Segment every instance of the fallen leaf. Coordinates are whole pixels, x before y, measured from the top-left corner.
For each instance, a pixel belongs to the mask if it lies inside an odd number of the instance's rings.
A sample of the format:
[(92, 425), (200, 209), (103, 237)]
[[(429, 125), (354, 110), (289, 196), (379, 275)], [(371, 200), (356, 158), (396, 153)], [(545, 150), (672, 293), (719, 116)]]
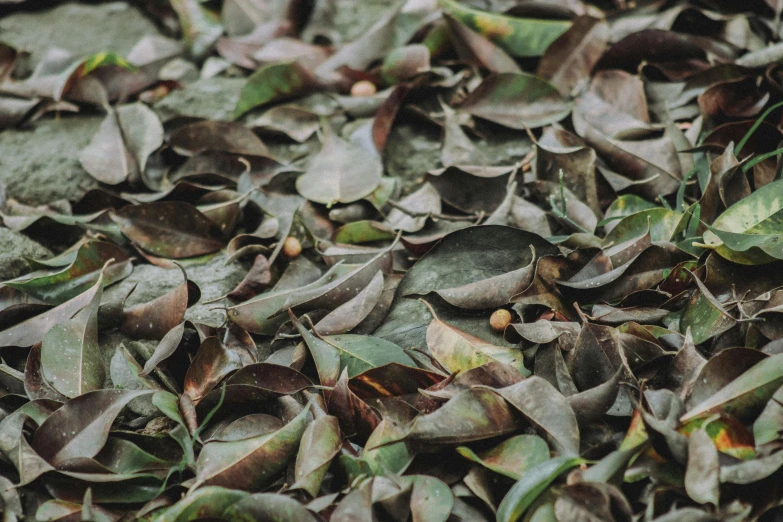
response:
[(383, 169), (378, 159), (355, 145), (339, 138), (330, 131), (325, 134), (321, 151), (314, 157), (305, 173), (296, 180), (297, 191), (304, 197), (312, 201), (330, 206), (336, 203), (351, 203), (371, 194), (378, 186), (381, 180)]

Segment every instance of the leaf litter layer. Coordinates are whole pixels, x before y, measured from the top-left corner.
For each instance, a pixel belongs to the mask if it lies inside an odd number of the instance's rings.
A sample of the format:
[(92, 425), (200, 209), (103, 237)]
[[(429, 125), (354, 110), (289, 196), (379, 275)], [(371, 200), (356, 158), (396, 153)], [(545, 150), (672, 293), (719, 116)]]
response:
[[(0, 502), (6, 520), (189, 520), (604, 521), (776, 520), (783, 512), (783, 165), (783, 83), (780, 2), (611, 2), (409, 1), (382, 3), (280, 0), (135, 2), (166, 36), (146, 36), (125, 56), (102, 48), (87, 56), (51, 48), (30, 68), (24, 49), (0, 44), (0, 126), (9, 134), (75, 113), (104, 115), (93, 136), (73, 156), (98, 189), (38, 206), (3, 190), (2, 226), (53, 249), (53, 257), (27, 259), (27, 272), (0, 285)], [(210, 119), (197, 107), (171, 117), (168, 100), (203, 96), (205, 84), (242, 86), (208, 95), (226, 119)], [(220, 266), (236, 266), (245, 277), (218, 293), (193, 281)], [(142, 270), (160, 290), (151, 296), (129, 283)], [(197, 309), (221, 315), (210, 322)]]

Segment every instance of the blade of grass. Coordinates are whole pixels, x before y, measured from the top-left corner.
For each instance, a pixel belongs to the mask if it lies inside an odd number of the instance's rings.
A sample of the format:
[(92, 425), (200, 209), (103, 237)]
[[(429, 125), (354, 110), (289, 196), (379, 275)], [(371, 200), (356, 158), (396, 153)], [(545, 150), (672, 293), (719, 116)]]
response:
[(758, 128), (767, 117), (775, 110), (783, 106), (783, 102), (778, 102), (780, 103), (775, 104), (766, 110), (755, 122), (745, 135), (736, 146), (734, 150), (735, 156), (739, 156), (740, 153), (746, 144)]
[(780, 154), (783, 154), (783, 148), (779, 148), (770, 152), (765, 153), (758, 156), (749, 161), (743, 165), (742, 169), (743, 173), (745, 173), (752, 169), (755, 165), (769, 158), (774, 157)]

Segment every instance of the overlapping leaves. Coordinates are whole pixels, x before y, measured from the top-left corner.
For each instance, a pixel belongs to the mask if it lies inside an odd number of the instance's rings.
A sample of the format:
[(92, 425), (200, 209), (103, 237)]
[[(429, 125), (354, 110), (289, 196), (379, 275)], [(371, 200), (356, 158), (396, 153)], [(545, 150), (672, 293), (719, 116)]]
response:
[[(4, 226), (49, 246), (54, 257), (27, 260), (32, 271), (4, 282), (0, 291), (0, 436), (2, 503), (8, 518), (183, 521), (204, 518), (228, 520), (766, 520), (779, 516), (783, 383), (783, 189), (779, 166), (781, 73), (775, 2), (748, 3), (743, 13), (725, 3), (488, 2), (409, 2), (383, 10), (356, 37), (343, 42), (329, 2), (141, 2), (163, 25), (179, 23), (183, 43), (145, 38), (125, 58), (113, 53), (45, 59), (28, 79), (11, 75), (19, 53), (6, 45), (0, 57), (2, 126), (32, 125), (51, 110), (105, 110), (98, 132), (74, 158), (101, 186), (76, 200), (34, 206), (3, 196), (0, 211)], [(206, 79), (218, 73), (247, 76), (222, 121), (186, 116), (163, 120), (149, 102), (192, 84), (187, 75), (168, 77), (188, 57)], [(147, 282), (141, 274), (175, 274), (152, 298), (131, 288)], [(246, 274), (217, 292), (209, 288), (226, 265)]]

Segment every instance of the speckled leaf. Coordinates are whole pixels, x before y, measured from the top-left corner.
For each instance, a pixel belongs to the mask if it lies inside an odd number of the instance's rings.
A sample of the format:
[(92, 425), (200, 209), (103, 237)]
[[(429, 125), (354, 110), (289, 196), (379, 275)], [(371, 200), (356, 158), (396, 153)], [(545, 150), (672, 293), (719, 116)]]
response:
[(172, 355), (178, 346), (183, 336), (185, 327), (185, 323), (183, 322), (168, 331), (160, 341), (152, 355), (146, 362), (139, 376), (144, 377), (151, 373), (158, 365)]
[(90, 458), (96, 456), (107, 440), (112, 423), (121, 410), (133, 399), (153, 393), (148, 391), (99, 390), (90, 392), (72, 399), (49, 416), (36, 431), (31, 443), (32, 447), (40, 456), (53, 465), (75, 458)]
[(113, 221), (118, 224), (123, 234), (143, 249), (157, 256), (177, 259), (197, 256), (218, 251), (223, 247), (222, 237), (218, 227), (192, 205), (187, 203), (170, 201), (127, 206), (110, 214)]
[(189, 394), (195, 405), (227, 375), (243, 366), (240, 356), (235, 352), (226, 348), (218, 337), (208, 337), (200, 346), (189, 367), (185, 376), (184, 387), (184, 393)]
[(783, 250), (780, 246), (783, 242), (783, 180), (778, 180), (763, 186), (747, 197), (734, 204), (716, 218), (709, 230), (705, 232), (704, 239), (707, 244), (713, 245), (721, 256), (735, 262), (745, 264), (762, 264), (783, 256)]
[(0, 332), (0, 346), (31, 346), (42, 341), (47, 332), (56, 324), (68, 320), (91, 302), (96, 293), (100, 291), (102, 283), (96, 282), (93, 286), (80, 294), (58, 306), (36, 315)]
[(620, 196), (611, 203), (606, 209), (604, 215), (604, 219), (598, 224), (603, 226), (607, 233), (617, 226), (619, 220), (623, 218), (647, 209), (657, 208), (654, 204), (638, 196), (631, 194), (626, 194)]
[(684, 332), (690, 327), (694, 343), (699, 344), (730, 329), (735, 325), (736, 321), (695, 275), (692, 277), (698, 288), (689, 301), (680, 319), (680, 331)]
[(149, 302), (136, 305), (124, 309), (122, 313), (122, 323), (120, 328), (124, 333), (145, 339), (162, 339), (165, 335), (182, 322), (187, 308), (200, 298), (200, 291), (196, 285), (188, 279), (184, 269), (179, 267), (183, 277), (183, 282), (159, 297)]
[(41, 365), (43, 377), (60, 393), (69, 398), (76, 397), (85, 393), (103, 388), (106, 370), (98, 341), (98, 311), (102, 295), (102, 276), (96, 283), (98, 289), (90, 303), (67, 322), (54, 325), (43, 338), (41, 350)]

